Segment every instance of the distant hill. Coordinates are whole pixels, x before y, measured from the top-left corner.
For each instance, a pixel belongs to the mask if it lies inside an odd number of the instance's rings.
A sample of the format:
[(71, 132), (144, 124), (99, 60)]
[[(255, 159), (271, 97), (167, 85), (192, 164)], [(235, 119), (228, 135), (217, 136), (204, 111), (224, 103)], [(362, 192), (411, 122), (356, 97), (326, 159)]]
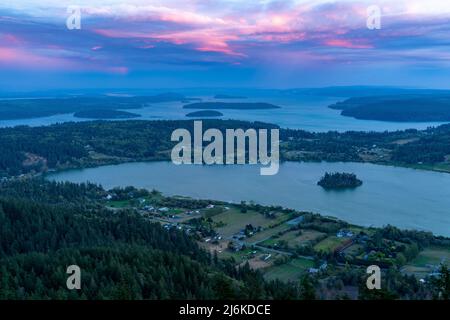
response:
[(128, 119), (140, 117), (140, 115), (138, 114), (133, 113), (125, 111), (115, 110), (102, 109), (98, 110), (90, 110), (80, 111), (75, 113), (74, 116), (78, 118), (93, 119)]
[(324, 96), (333, 97), (358, 97), (381, 96), (401, 95), (412, 94), (450, 94), (450, 90), (426, 89), (402, 88), (398, 87), (380, 86), (330, 86), (332, 87), (314, 88), (306, 88), (290, 89), (284, 90), (284, 92), (293, 95), (297, 94), (304, 95)]
[(218, 94), (213, 97), (216, 99), (245, 99), (248, 97), (242, 96), (238, 96), (223, 94)]
[(443, 122), (450, 121), (450, 94), (421, 94), (419, 95), (402, 95), (362, 97), (351, 98), (344, 101), (331, 105), (330, 108), (340, 110), (342, 115), (358, 119), (403, 122)]
[(246, 110), (269, 109), (277, 109), (281, 107), (272, 104), (266, 103), (245, 103), (239, 102), (235, 103), (221, 102), (200, 102), (198, 103), (194, 103), (183, 106), (183, 108), (188, 109), (202, 109), (206, 110), (221, 109), (229, 109)]
[(200, 110), (202, 111), (197, 111), (186, 114), (186, 117), (220, 117), (224, 115), (221, 112), (213, 110)]
[(151, 96), (134, 97), (118, 96), (99, 96), (89, 97), (85, 96), (79, 97), (49, 98), (16, 99), (4, 100), (0, 100), (0, 120), (10, 120), (43, 117), (61, 114), (77, 113), (94, 110), (116, 110), (137, 109), (145, 106), (151, 103), (178, 101), (191, 101), (182, 94), (168, 93)]

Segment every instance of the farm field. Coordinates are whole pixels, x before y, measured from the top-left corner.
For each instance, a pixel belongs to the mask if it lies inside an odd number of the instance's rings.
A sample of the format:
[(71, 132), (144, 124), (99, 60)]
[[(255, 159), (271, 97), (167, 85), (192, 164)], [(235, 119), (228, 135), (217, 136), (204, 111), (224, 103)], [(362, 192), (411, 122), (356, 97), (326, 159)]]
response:
[(344, 250), (345, 255), (353, 256), (354, 257), (359, 255), (363, 249), (363, 246), (359, 244), (354, 244)]
[(447, 263), (445, 264), (450, 265), (450, 248), (431, 247), (426, 249), (419, 253), (418, 257), (411, 262), (416, 266), (425, 267), (428, 265), (434, 265), (436, 266), (442, 263)]
[(254, 211), (250, 211), (243, 213), (233, 207), (229, 210), (214, 216), (212, 219), (215, 223), (221, 223), (225, 225), (217, 227), (218, 233), (225, 237), (230, 237), (235, 234), (240, 232), (245, 226), (250, 224), (254, 227), (261, 227), (265, 229), (278, 222), (278, 219), (284, 219), (281, 216), (275, 219), (271, 219), (267, 218), (260, 213)]
[(450, 266), (450, 248), (431, 247), (425, 249), (417, 255), (418, 256), (407, 265), (403, 267), (402, 271), (409, 274), (413, 274), (418, 277), (424, 277), (427, 275), (436, 271), (441, 263), (444, 263), (448, 266)]
[(314, 249), (317, 251), (328, 252), (332, 252), (349, 240), (345, 238), (339, 238), (335, 236), (331, 236), (323, 240), (314, 246)]
[(282, 241), (286, 241), (288, 248), (294, 249), (298, 246), (302, 246), (306, 245), (315, 240), (326, 235), (325, 233), (320, 232), (313, 230), (301, 230), (301, 234), (299, 236), (299, 230), (294, 230), (296, 231), (291, 231), (286, 233), (279, 237), (269, 239), (263, 242), (262, 245), (269, 245), (273, 246)]
[(314, 267), (314, 261), (303, 258), (298, 258), (292, 260), (285, 264), (274, 266), (268, 268), (263, 270), (264, 274), (264, 277), (268, 280), (280, 279), (282, 281), (293, 281), (298, 280), (300, 276), (306, 272), (309, 268)]
[(290, 226), (284, 223), (281, 224), (273, 228), (268, 228), (262, 231), (257, 233), (250, 238), (248, 238), (248, 242), (252, 243), (252, 244), (261, 242), (261, 241), (265, 242), (266, 241), (270, 238), (279, 233), (287, 230), (291, 227)]
[(119, 201), (111, 201), (109, 202), (109, 206), (112, 208), (123, 209), (121, 208), (129, 207), (130, 205), (130, 201), (128, 200), (121, 200)]

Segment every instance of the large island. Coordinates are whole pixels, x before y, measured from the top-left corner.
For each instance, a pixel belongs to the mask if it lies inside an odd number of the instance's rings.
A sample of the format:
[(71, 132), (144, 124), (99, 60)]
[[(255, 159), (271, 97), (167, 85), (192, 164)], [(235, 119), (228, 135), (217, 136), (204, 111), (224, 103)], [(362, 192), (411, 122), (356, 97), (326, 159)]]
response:
[(333, 109), (342, 110), (341, 115), (363, 120), (395, 121), (396, 122), (446, 122), (450, 121), (450, 95), (446, 94), (406, 94), (402, 95), (360, 97), (351, 98), (330, 106)]

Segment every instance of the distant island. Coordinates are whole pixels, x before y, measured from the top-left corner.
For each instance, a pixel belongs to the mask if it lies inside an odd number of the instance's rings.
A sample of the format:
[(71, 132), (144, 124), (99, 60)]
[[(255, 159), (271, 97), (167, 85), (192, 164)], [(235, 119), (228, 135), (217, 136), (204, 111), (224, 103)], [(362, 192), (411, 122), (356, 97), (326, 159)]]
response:
[(224, 115), (221, 112), (213, 110), (200, 110), (202, 111), (197, 111), (186, 114), (186, 117), (220, 117)]
[(364, 183), (358, 179), (356, 175), (352, 173), (329, 173), (327, 172), (319, 181), (317, 184), (325, 189), (341, 189), (356, 188), (362, 185)]
[(158, 95), (148, 96), (116, 96), (106, 95), (48, 98), (15, 99), (11, 100), (0, 100), (0, 120), (12, 120), (45, 117), (62, 114), (83, 113), (87, 111), (98, 110), (118, 110), (137, 109), (145, 107), (151, 103), (172, 102), (192, 102), (192, 99), (176, 93), (163, 93)]
[(398, 122), (445, 122), (450, 121), (450, 95), (446, 94), (431, 94), (427, 95), (419, 94), (409, 94), (405, 95), (380, 96), (364, 97), (357, 97), (348, 99), (342, 102), (339, 102), (330, 106), (331, 109), (342, 110), (341, 115), (351, 117), (358, 119), (365, 120), (393, 121)]
[(224, 94), (218, 94), (214, 96), (214, 99), (245, 99), (248, 97), (242, 96), (236, 96)]
[(74, 113), (74, 117), (88, 119), (128, 119), (140, 117), (140, 115), (138, 114), (133, 113), (125, 111), (105, 109), (99, 109), (97, 110), (89, 110), (81, 111)]
[(184, 109), (206, 109), (210, 110), (219, 109), (226, 109), (247, 110), (270, 109), (277, 109), (281, 107), (272, 104), (266, 103), (246, 103), (238, 102), (234, 103), (224, 102), (200, 102), (198, 103), (194, 103), (183, 106)]

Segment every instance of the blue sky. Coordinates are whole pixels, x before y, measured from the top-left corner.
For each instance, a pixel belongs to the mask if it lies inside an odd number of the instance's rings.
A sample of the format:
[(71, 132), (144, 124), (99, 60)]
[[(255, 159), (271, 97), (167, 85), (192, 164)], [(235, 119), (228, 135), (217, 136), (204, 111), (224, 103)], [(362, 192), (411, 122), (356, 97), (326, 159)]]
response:
[[(166, 88), (189, 87), (247, 87), (278, 88), (311, 87), (337, 85), (386, 85), (437, 88), (448, 88), (450, 77), (450, 2), (439, 0), (338, 1), (318, 0), (252, 0), (248, 1), (228, 0), (158, 0), (154, 1), (132, 0), (127, 1), (113, 0), (70, 1), (44, 0), (39, 1), (20, 0), (0, 2), (0, 87), (4, 90), (17, 91), (74, 88)], [(81, 30), (70, 30), (66, 27), (67, 7), (77, 4), (81, 9)], [(376, 4), (381, 12), (381, 30), (367, 29), (368, 8)]]

